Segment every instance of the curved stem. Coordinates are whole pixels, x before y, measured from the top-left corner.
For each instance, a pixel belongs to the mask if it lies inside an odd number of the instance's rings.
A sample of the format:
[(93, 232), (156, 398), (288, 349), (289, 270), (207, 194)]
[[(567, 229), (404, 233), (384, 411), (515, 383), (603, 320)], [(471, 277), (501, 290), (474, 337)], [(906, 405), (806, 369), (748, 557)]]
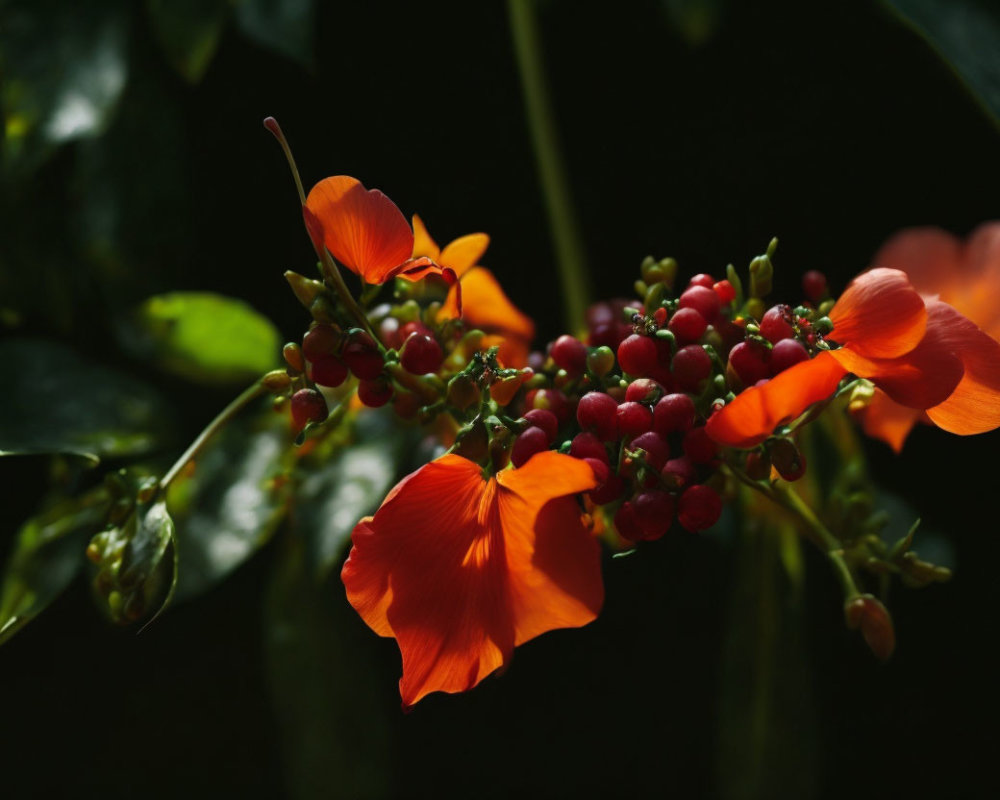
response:
[(338, 266), (327, 249), (323, 246), (321, 255), (324, 278), (333, 288), (346, 309), (362, 329), (366, 331), (378, 345), (380, 351), (384, 352), (384, 347), (372, 328), (369, 319), (350, 291), (345, 282)]

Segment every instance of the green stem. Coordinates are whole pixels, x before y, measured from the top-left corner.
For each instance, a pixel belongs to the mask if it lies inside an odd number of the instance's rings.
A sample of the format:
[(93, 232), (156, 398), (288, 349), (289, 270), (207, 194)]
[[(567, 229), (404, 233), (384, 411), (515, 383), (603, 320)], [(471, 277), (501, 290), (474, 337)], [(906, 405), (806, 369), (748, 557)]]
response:
[(374, 332), (367, 316), (358, 303), (344, 281), (340, 270), (327, 249), (323, 246), (321, 255), (324, 277), (336, 292), (344, 306), (361, 328), (367, 332), (377, 344), (380, 350), (384, 353), (384, 348), (379, 337)]
[(513, 42), (520, 73), (530, 131), (555, 247), (568, 326), (574, 328), (581, 324), (588, 301), (588, 282), (578, 228), (569, 193), (566, 175), (559, 148), (542, 64), (537, 23), (534, 7), (536, 0), (507, 0)]
[(159, 482), (158, 491), (164, 492), (185, 466), (197, 456), (212, 436), (223, 427), (244, 408), (251, 402), (269, 391), (259, 380), (248, 388), (236, 398), (212, 420), (174, 464)]

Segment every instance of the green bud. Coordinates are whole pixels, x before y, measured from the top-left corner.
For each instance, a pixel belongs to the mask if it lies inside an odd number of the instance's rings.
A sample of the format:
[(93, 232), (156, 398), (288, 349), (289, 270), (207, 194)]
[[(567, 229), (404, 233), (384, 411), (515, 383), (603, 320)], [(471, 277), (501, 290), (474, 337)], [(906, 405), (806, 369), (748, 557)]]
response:
[(633, 285), (635, 292), (635, 294), (641, 297), (644, 297), (648, 289), (647, 284), (641, 280), (636, 280)]
[(827, 316), (835, 305), (835, 300), (829, 299), (822, 302), (816, 311), (822, 316)]
[(310, 309), (316, 299), (321, 296), (328, 293), (326, 288), (323, 282), (307, 278), (293, 271), (289, 270), (283, 274), (291, 287), (296, 297), (299, 301), (306, 309)]
[(299, 344), (291, 342), (284, 345), (282, 352), (285, 361), (292, 370), (297, 373), (302, 373), (305, 368), (304, 357)]
[(834, 327), (832, 321), (826, 316), (822, 316), (813, 323), (813, 326), (817, 333), (822, 335), (826, 335), (833, 331)]
[(736, 298), (735, 302), (737, 307), (741, 306), (743, 302), (743, 289), (742, 282), (733, 264), (728, 264), (726, 268), (726, 279), (729, 281), (736, 293)]
[(646, 308), (650, 313), (661, 306), (666, 297), (667, 292), (667, 288), (665, 284), (660, 281), (649, 286), (644, 296), (644, 303)]
[(765, 304), (760, 298), (752, 297), (746, 301), (745, 310), (747, 316), (757, 320), (761, 319), (765, 311)]
[(486, 459), (489, 453), (489, 438), (486, 427), (481, 417), (477, 417), (474, 421), (460, 430), (457, 436), (453, 452), (474, 462), (481, 463)]
[(289, 388), (291, 382), (291, 378), (285, 370), (273, 370), (265, 375), (261, 380), (261, 384), (269, 391), (276, 394), (282, 393)]
[(773, 279), (773, 266), (768, 256), (758, 256), (751, 261), (749, 269), (750, 277), (750, 293), (752, 298), (762, 298), (771, 292)]
[(593, 373), (599, 377), (603, 377), (612, 371), (615, 361), (615, 354), (608, 346), (602, 346), (593, 350), (588, 354), (587, 361), (587, 368)]
[(666, 284), (668, 288), (673, 288), (678, 268), (678, 264), (676, 260), (670, 257), (659, 260), (658, 265), (663, 272), (664, 276), (661, 280)]
[(481, 391), (475, 380), (467, 374), (458, 374), (449, 381), (447, 391), (447, 403), (459, 411), (464, 411), (480, 401), (482, 397)]
[(640, 268), (640, 273), (643, 279), (648, 283), (654, 283), (657, 282), (649, 277), (650, 271), (657, 266), (656, 260), (651, 256), (646, 256), (641, 263)]

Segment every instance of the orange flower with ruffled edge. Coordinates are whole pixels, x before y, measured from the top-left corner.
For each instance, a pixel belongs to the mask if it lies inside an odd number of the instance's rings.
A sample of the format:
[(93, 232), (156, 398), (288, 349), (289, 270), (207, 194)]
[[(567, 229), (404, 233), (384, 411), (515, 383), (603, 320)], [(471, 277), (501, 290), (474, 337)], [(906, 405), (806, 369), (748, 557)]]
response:
[(892, 400), (908, 408), (925, 410), (929, 419), (940, 428), (958, 434), (982, 433), (1000, 426), (1000, 345), (947, 303), (922, 297), (899, 269), (875, 268), (855, 278), (828, 314), (834, 326), (829, 338), (840, 346), (790, 368), (763, 385), (745, 390), (709, 420), (706, 430), (711, 438), (727, 447), (752, 448), (766, 439), (777, 426), (795, 418), (813, 404), (831, 396), (844, 376), (851, 373), (870, 380)]
[(451, 287), (439, 314), (439, 320), (450, 319), (461, 316), (470, 327), (479, 329), (491, 335), (484, 341), (487, 346), (497, 344), (500, 348), (498, 356), (506, 367), (521, 367), (526, 365), (530, 344), (534, 337), (535, 329), (533, 321), (519, 310), (508, 298), (493, 273), (478, 263), (489, 245), (489, 236), (483, 233), (475, 233), (462, 236), (441, 249), (430, 235), (421, 218), (414, 214), (413, 219), (414, 241), (412, 255), (414, 259), (426, 258), (454, 272), (458, 279), (458, 284)]
[(429, 693), (467, 691), (509, 661), (514, 647), (550, 630), (583, 626), (595, 619), (604, 601), (598, 543), (585, 526), (576, 495), (597, 485), (590, 466), (574, 458), (549, 451), (534, 455), (527, 463), (484, 480), (480, 466), (455, 454), (442, 456), (403, 479), (389, 494), (374, 516), (362, 520), (352, 532), (352, 549), (341, 573), (348, 599), (366, 623), (381, 636), (397, 638), (404, 668), (399, 686), (404, 708), (413, 705)]
[[(1000, 340), (1000, 222), (989, 222), (977, 227), (964, 243), (957, 237), (941, 229), (930, 227), (906, 229), (891, 237), (876, 254), (872, 263), (906, 272), (914, 288), (923, 295), (937, 295), (938, 299), (954, 308), (994, 340)], [(866, 434), (884, 441), (898, 453), (917, 421), (932, 421), (923, 411), (903, 406), (877, 388), (870, 404), (858, 413)]]

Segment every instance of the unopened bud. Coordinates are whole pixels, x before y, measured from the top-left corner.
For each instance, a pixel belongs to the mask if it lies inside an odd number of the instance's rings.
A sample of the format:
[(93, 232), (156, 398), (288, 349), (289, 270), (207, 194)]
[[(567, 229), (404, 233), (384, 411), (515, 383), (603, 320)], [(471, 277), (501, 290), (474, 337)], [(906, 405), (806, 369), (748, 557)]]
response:
[(750, 278), (750, 293), (753, 298), (762, 298), (771, 292), (773, 279), (773, 266), (769, 256), (758, 256), (752, 260), (749, 268)]
[(320, 296), (327, 292), (323, 282), (307, 278), (293, 271), (287, 270), (284, 274), (296, 297), (305, 308), (310, 309), (314, 301)]
[(305, 367), (304, 358), (300, 346), (296, 343), (286, 343), (283, 348), (282, 354), (289, 367), (296, 372), (300, 373), (304, 371)]
[(587, 368), (593, 373), (599, 377), (603, 377), (609, 373), (613, 368), (615, 363), (615, 354), (608, 346), (601, 346), (590, 352), (587, 357)]
[(633, 286), (636, 296), (643, 297), (646, 293), (649, 287), (644, 280), (638, 280), (634, 282)]
[(769, 441), (768, 446), (773, 466), (786, 481), (795, 481), (802, 477), (806, 470), (806, 460), (792, 440), (785, 438), (774, 438)]
[(668, 288), (673, 288), (678, 268), (678, 263), (674, 258), (669, 257), (659, 260), (658, 265), (663, 272), (662, 282), (666, 284)]
[(477, 417), (474, 421), (459, 431), (453, 451), (456, 454), (475, 462), (480, 463), (485, 460), (489, 453), (489, 438), (488, 433), (481, 417)]
[(881, 661), (886, 661), (893, 653), (895, 646), (895, 636), (891, 616), (883, 604), (871, 594), (863, 594), (845, 604), (844, 610), (846, 625), (852, 629), (860, 629), (867, 644), (875, 656)]
[(743, 295), (743, 288), (741, 279), (733, 264), (728, 264), (726, 268), (726, 278), (733, 288), (736, 294), (736, 300), (737, 304), (742, 303)]
[(480, 401), (481, 395), (479, 387), (474, 379), (466, 374), (458, 374), (449, 381), (447, 392), (447, 403), (459, 411), (464, 411)]
[(285, 370), (273, 370), (262, 377), (261, 383), (267, 390), (275, 394), (280, 394), (287, 390), (291, 383), (291, 378)]

